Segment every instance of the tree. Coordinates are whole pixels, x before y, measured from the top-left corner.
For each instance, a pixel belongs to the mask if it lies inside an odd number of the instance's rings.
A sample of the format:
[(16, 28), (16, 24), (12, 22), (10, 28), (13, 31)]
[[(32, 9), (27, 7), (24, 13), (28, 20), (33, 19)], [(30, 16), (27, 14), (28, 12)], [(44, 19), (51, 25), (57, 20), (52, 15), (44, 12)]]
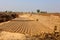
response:
[(8, 11), (5, 11), (6, 14)]
[(39, 11), (41, 10), (37, 9), (37, 13), (41, 12)]

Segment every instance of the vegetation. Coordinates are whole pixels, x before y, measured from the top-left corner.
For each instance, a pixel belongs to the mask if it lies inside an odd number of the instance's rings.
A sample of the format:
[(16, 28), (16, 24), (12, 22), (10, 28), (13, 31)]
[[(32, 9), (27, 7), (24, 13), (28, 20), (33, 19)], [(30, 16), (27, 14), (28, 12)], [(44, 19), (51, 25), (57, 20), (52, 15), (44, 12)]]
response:
[(42, 11), (39, 13), (48, 13), (46, 11)]
[(53, 33), (42, 33), (39, 35), (27, 36), (26, 35), (26, 40), (60, 40), (60, 33), (55, 31), (57, 30), (57, 26), (55, 26)]
[[(39, 35), (37, 35), (26, 37), (26, 40), (31, 40), (29, 39), (34, 40), (60, 40), (60, 35), (55, 36), (53, 33), (43, 33), (42, 35), (42, 33)], [(58, 32), (58, 34), (59, 34), (59, 33)]]
[(14, 12), (10, 12), (4, 11), (6, 12), (0, 12), (0, 22), (3, 22), (11, 20), (17, 17), (19, 17), (17, 16), (19, 15)]
[(41, 10), (37, 9), (37, 13), (40, 13), (40, 11)]

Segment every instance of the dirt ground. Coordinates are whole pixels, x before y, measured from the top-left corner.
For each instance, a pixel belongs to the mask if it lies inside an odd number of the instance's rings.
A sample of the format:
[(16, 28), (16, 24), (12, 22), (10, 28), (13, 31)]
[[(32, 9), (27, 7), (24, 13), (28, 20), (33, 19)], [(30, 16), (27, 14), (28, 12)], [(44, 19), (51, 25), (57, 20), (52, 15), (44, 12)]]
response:
[[(51, 14), (51, 15), (39, 15), (39, 14), (23, 14), (23, 15), (19, 15), (19, 18), (16, 18), (12, 20), (4, 23), (2, 23), (0, 24), (0, 30), (1, 28), (4, 29), (4, 31), (1, 32), (0, 34), (0, 38), (1, 40), (13, 40), (14, 39), (14, 40), (25, 40), (26, 39), (24, 34), (20, 34), (20, 33), (26, 33), (27, 32), (27, 33), (31, 33), (32, 36), (33, 34), (40, 34), (40, 32), (42, 33), (42, 32), (47, 32), (48, 31), (48, 32), (53, 32), (54, 31), (54, 27), (57, 26), (57, 31), (60, 32), (60, 17), (56, 15)], [(28, 21), (29, 20), (30, 22), (20, 22), (20, 21), (18, 21), (18, 20), (23, 20), (24, 21), (24, 20), (27, 20)], [(14, 31), (19, 33), (11, 33), (11, 32), (6, 32), (6, 31)], [(31, 22), (31, 20), (34, 20)], [(22, 26), (20, 24), (22, 24)], [(19, 29), (19, 27), (21, 28)], [(13, 30), (13, 28), (15, 29)], [(12, 28), (10, 29), (10, 28)], [(34, 28), (36, 28), (34, 29)], [(20, 30), (20, 29), (22, 29)], [(5, 30), (7, 30), (5, 31)], [(15, 20), (15, 21), (14, 20)], [(17, 21), (16, 21), (17, 20)], [(13, 27), (12, 27), (13, 26)], [(16, 26), (16, 27), (15, 27)], [(20, 26), (21, 26), (21, 27)], [(5, 28), (6, 28), (6, 29)], [(17, 30), (18, 29), (18, 30)], [(32, 33), (31, 32), (32, 32)]]

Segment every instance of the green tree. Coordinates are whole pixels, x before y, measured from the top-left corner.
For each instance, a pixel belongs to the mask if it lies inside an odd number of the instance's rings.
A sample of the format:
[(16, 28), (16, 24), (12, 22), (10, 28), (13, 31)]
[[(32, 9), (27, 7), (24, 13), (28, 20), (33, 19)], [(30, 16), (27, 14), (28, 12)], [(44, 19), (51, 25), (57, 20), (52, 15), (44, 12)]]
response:
[(41, 10), (37, 9), (37, 13), (40, 13), (40, 11)]

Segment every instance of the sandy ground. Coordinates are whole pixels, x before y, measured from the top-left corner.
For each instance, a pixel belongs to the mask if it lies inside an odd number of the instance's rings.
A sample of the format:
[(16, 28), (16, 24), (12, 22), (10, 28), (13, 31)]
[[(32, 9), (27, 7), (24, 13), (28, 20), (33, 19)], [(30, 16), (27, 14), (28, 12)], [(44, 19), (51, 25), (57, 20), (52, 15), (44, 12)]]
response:
[(1, 25), (11, 22), (9, 21), (1, 23), (0, 24)]
[(5, 32), (7, 31), (2, 31), (0, 34), (0, 40), (25, 40), (26, 39), (24, 34), (17, 33)]
[[(54, 30), (54, 26), (57, 26), (59, 31), (60, 27), (60, 17), (58, 16), (50, 15), (52, 16), (47, 16), (35, 15), (29, 16), (31, 15), (27, 15), (23, 14), (25, 15), (20, 15), (20, 17), (31, 20), (34, 20), (38, 19), (38, 24), (40, 22), (42, 24), (46, 27), (47, 27)], [(24, 34), (16, 33), (14, 33), (3, 31), (0, 33), (0, 39), (3, 40), (25, 40), (26, 39)], [(8, 21), (8, 22), (1, 23), (0, 25), (2, 25), (10, 22), (12, 21)], [(34, 26), (33, 24), (37, 24), (37, 22), (32, 24), (30, 24)], [(41, 26), (40, 23), (39, 25)], [(34, 32), (35, 34), (35, 29)], [(43, 28), (42, 26), (41, 28)], [(19, 18), (19, 20), (20, 20), (20, 19)], [(25, 22), (25, 24), (26, 24), (26, 23)], [(28, 24), (29, 24), (29, 23), (28, 22)], [(37, 28), (37, 27), (36, 26), (36, 28)]]

